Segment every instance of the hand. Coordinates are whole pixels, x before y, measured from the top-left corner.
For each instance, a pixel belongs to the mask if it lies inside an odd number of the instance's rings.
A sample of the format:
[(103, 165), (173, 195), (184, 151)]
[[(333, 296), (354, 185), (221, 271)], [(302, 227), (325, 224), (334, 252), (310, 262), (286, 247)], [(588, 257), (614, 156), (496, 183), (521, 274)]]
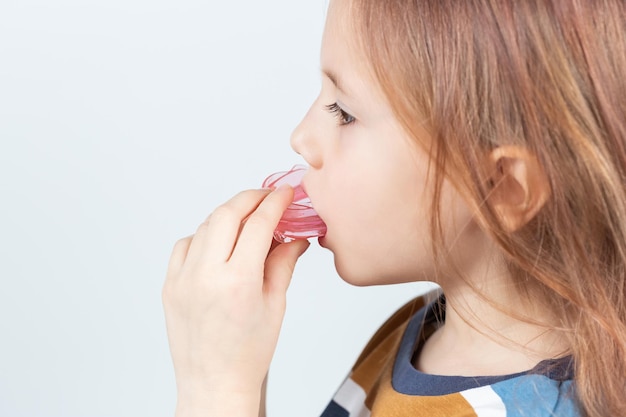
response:
[(254, 190), (242, 192), (214, 211), (199, 227), (195, 235), (178, 241), (173, 249), (163, 290), (163, 299), (168, 336), (175, 372), (178, 394), (177, 415), (192, 415), (197, 411), (206, 416), (257, 416), (262, 383), (269, 367), (276, 345), (285, 310), (286, 293), (297, 259), (308, 248), (308, 242), (302, 240), (280, 245), (273, 238), (273, 232), (282, 214), (293, 198), (293, 190), (289, 187), (281, 187), (274, 191)]

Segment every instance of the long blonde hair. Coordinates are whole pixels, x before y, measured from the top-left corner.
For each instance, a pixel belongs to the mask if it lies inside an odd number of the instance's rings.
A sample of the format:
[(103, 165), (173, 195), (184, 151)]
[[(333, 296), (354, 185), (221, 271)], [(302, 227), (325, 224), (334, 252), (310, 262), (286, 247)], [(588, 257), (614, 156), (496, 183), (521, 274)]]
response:
[[(540, 289), (539, 294), (562, 320), (575, 363), (576, 393), (585, 416), (617, 416), (626, 411), (626, 1), (616, 0), (350, 0), (358, 41), (398, 119), (417, 138), (416, 127), (425, 117), (434, 140), (430, 150), (436, 168), (432, 226), (433, 240), (440, 243), (439, 194), (444, 176), (453, 172), (456, 184), (478, 211), (481, 220), (506, 254), (511, 274), (526, 285)], [(531, 224), (512, 234), (506, 231), (485, 202), (489, 191), (481, 165), (485, 151), (511, 142), (531, 150), (545, 168), (553, 195)]]

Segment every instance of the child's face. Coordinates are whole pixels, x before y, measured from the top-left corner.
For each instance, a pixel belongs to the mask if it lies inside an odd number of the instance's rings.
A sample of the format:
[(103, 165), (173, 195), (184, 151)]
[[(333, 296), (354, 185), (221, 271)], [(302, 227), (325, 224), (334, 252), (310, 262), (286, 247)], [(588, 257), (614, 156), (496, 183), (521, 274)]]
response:
[[(345, 280), (356, 285), (371, 285), (410, 281), (433, 278), (429, 227), (430, 217), (431, 192), (426, 185), (428, 162), (428, 156), (403, 130), (375, 81), (370, 77), (363, 57), (355, 49), (345, 24), (345, 0), (333, 0), (330, 4), (321, 50), (321, 66), (324, 73), (320, 95), (292, 136), (292, 146), (311, 167), (304, 179), (303, 184), (316, 210), (328, 226), (327, 234), (319, 243), (333, 252), (338, 273)], [(444, 206), (452, 209), (450, 215), (443, 218), (460, 227), (450, 229), (450, 236), (457, 236), (459, 228), (468, 223), (471, 217), (461, 200), (449, 185), (444, 184)], [(428, 142), (428, 133), (424, 130), (423, 139)]]

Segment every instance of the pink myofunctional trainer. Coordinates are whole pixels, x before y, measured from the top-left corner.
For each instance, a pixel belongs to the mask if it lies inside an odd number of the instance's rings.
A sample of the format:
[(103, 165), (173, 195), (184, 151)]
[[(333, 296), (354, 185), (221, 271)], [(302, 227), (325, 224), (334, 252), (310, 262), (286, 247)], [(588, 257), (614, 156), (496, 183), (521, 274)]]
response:
[(301, 165), (295, 165), (291, 170), (284, 172), (278, 172), (271, 175), (264, 181), (262, 187), (267, 188), (274, 189), (283, 184), (288, 184), (294, 188), (294, 198), (283, 214), (274, 232), (274, 238), (281, 243), (287, 243), (297, 239), (305, 239), (324, 236), (326, 232), (326, 225), (313, 209), (310, 199), (300, 184), (308, 167)]

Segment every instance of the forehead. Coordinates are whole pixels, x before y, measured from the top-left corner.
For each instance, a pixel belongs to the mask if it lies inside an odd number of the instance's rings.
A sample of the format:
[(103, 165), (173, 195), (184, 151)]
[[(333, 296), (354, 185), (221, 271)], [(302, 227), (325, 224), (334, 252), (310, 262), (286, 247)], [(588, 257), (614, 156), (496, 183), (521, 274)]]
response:
[(369, 73), (369, 64), (357, 39), (357, 33), (353, 15), (350, 11), (351, 0), (330, 0), (322, 41), (320, 61), (322, 72), (338, 85), (347, 89), (350, 85), (358, 82), (372, 84), (373, 79)]

